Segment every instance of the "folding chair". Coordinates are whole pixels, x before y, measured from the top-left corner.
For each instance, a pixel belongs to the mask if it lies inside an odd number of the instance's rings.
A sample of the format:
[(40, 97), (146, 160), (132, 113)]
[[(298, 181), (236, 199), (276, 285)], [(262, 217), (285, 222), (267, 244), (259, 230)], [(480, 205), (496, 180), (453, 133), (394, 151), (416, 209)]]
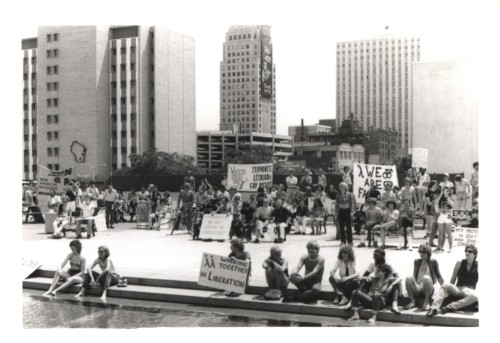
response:
[(149, 229), (150, 227), (150, 217), (149, 219), (150, 211), (149, 206), (148, 206), (144, 204), (139, 204), (136, 209), (136, 221), (137, 229)]

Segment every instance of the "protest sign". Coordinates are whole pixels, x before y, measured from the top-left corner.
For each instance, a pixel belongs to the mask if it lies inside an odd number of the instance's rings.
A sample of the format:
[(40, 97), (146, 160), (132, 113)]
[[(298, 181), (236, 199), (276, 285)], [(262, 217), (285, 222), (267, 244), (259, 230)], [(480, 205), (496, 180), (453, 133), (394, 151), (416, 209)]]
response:
[(478, 245), (478, 230), (479, 229), (475, 228), (455, 227), (453, 235), (453, 246), (456, 247), (464, 247), (468, 245)]
[(426, 168), (427, 170), (428, 160), (428, 149), (422, 148), (411, 148), (412, 162), (412, 167), (417, 168)]
[(324, 204), (325, 209), (327, 213), (333, 213), (334, 211), (335, 205), (335, 201), (329, 198), (325, 198), (323, 202)]
[(247, 283), (250, 266), (250, 262), (208, 253), (203, 253), (199, 275), (198, 284), (218, 289), (234, 292), (240, 294), (244, 294)]
[(369, 191), (371, 186), (374, 185), (376, 189), (383, 193), (385, 184), (389, 183), (391, 187), (398, 186), (398, 180), (395, 166), (374, 165), (355, 163), (353, 163), (353, 192), (357, 203), (364, 203), (365, 199), (365, 194)]
[(220, 214), (208, 215), (208, 214), (203, 216), (202, 224), (200, 229), (200, 233), (199, 237), (202, 239), (225, 240), (229, 237), (230, 228), (233, 216), (225, 214)]
[(28, 259), (22, 258), (21, 269), (21, 273), (23, 281), (25, 279), (41, 266), (41, 264), (30, 259)]
[(228, 188), (235, 187), (240, 191), (249, 191), (256, 192), (259, 187), (263, 187), (265, 189), (272, 186), (273, 176), (273, 166), (272, 162), (267, 164), (228, 164), (228, 173), (227, 171), (228, 179)]
[(96, 230), (98, 231), (102, 231), (107, 230), (106, 223), (105, 215), (105, 211), (104, 209), (100, 209), (98, 213), (95, 217), (93, 217), (96, 226)]
[(48, 199), (50, 195), (50, 191), (54, 191), (56, 195), (60, 196), (64, 194), (65, 186), (69, 184), (69, 181), (72, 177), (72, 168), (64, 170), (56, 171), (51, 170), (43, 166), (39, 165), (37, 171), (38, 171), (37, 184), (37, 191), (38, 204), (42, 211), (48, 211), (47, 204)]

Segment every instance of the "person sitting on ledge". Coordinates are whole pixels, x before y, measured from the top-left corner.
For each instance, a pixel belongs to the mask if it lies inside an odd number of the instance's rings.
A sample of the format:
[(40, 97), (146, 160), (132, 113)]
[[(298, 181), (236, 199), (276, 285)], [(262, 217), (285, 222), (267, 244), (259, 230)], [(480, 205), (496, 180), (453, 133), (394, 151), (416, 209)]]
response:
[[(300, 259), (298, 265), (291, 271), (290, 281), (297, 287), (299, 294), (294, 296), (294, 295), (285, 296), (282, 302), (289, 302), (298, 301), (306, 303), (315, 303), (319, 296), (324, 269), (325, 259), (319, 255), (319, 245), (317, 241), (309, 241), (306, 246), (308, 253), (303, 255)], [(299, 272), (304, 265), (305, 267), (304, 277), (300, 275)]]
[(81, 233), (81, 225), (86, 224), (87, 235), (87, 239), (90, 239), (93, 234), (93, 230), (94, 220), (89, 217), (93, 217), (95, 207), (91, 200), (91, 196), (87, 194), (83, 197), (83, 201), (78, 206), (82, 212), (81, 217), (88, 219), (80, 219), (76, 221), (76, 227), (75, 232), (77, 240), (78, 239), (82, 238)]
[[(443, 283), (436, 295), (430, 309), (426, 315), (431, 316), (437, 315), (440, 308), (440, 314), (444, 314), (449, 312), (453, 312), (473, 304), (478, 301), (476, 289), (478, 278), (478, 263), (477, 259), (478, 249), (473, 245), (467, 245), (465, 248), (465, 260), (457, 261), (451, 278), (450, 283)], [(461, 299), (448, 305), (441, 308), (442, 303), (447, 296), (450, 296)]]
[(275, 245), (270, 250), (270, 256), (263, 262), (262, 266), (265, 270), (266, 281), (268, 286), (270, 290), (279, 290), (283, 296), (289, 284), (288, 263), (286, 259), (282, 258), (282, 251), (279, 246)]
[[(376, 200), (373, 198), (369, 198), (366, 202), (368, 206), (365, 211), (366, 215), (366, 222), (364, 226), (367, 231), (368, 247), (371, 247), (372, 237), (373, 237), (372, 233), (372, 229), (382, 221), (382, 212), (380, 208), (376, 207)], [(361, 237), (362, 241), (357, 247), (364, 247), (366, 246), (363, 240), (363, 237)]]
[[(83, 278), (85, 271), (86, 266), (86, 262), (85, 258), (81, 256), (82, 245), (79, 240), (72, 240), (69, 244), (72, 252), (67, 256), (61, 265), (55, 273), (50, 287), (48, 291), (42, 295), (51, 295), (55, 296), (57, 292), (58, 292), (67, 288), (74, 284), (79, 284), (83, 282)], [(61, 286), (56, 289), (55, 288), (60, 278), (65, 281)], [(69, 261), (70, 265), (70, 269), (65, 272), (63, 269)]]
[(391, 277), (392, 271), (390, 266), (386, 264), (381, 264), (376, 268), (374, 277), (363, 277), (362, 282), (371, 283), (367, 293), (361, 290), (353, 290), (352, 295), (351, 306), (346, 309), (349, 310), (353, 309), (354, 313), (347, 321), (359, 320), (359, 305), (361, 304), (366, 307), (371, 307), (372, 311), (372, 316), (367, 321), (372, 324), (376, 321), (379, 310), (384, 308), (391, 288), (394, 283)]
[[(374, 226), (373, 229), (375, 230), (380, 229), (381, 248), (385, 250), (385, 243), (386, 233), (391, 230), (397, 230), (398, 226), (399, 215), (399, 211), (396, 209), (397, 205), (396, 201), (392, 200), (388, 200), (385, 205), (386, 207), (383, 211), (383, 216), (382, 223)], [(378, 247), (377, 241), (374, 237), (374, 248)]]
[(155, 213), (150, 214), (150, 225), (151, 229), (155, 229), (160, 230), (160, 227), (161, 219), (165, 218), (170, 208), (167, 204), (167, 200), (165, 198), (161, 198), (159, 202), (160, 202), (160, 205), (155, 212)]
[[(109, 257), (110, 253), (109, 249), (105, 246), (100, 246), (98, 249), (98, 257), (92, 264), (85, 275), (85, 279), (82, 285), (82, 290), (74, 297), (80, 297), (86, 295), (86, 293), (90, 288), (95, 286), (100, 285), (102, 292), (100, 299), (104, 301), (106, 300), (107, 291), (110, 286), (118, 285), (119, 281), (119, 275), (116, 273), (114, 265), (112, 261)], [(97, 273), (98, 272), (92, 270), (97, 264), (101, 270), (101, 274)]]
[(275, 208), (271, 215), (273, 224), (278, 234), (278, 237), (274, 239), (274, 243), (283, 243), (286, 239), (286, 230), (285, 230), (288, 225), (289, 218), (293, 215), (287, 208), (282, 205), (282, 200), (278, 198), (275, 202)]
[(70, 209), (68, 205), (69, 199), (67, 196), (63, 195), (61, 198), (62, 203), (58, 207), (57, 211), (58, 217), (54, 220), (53, 224), (53, 233), (52, 238), (58, 239), (62, 237), (60, 234), (63, 230), (65, 226), (70, 223), (70, 218), (71, 214), (69, 211)]
[[(356, 267), (355, 257), (353, 249), (350, 245), (342, 245), (339, 250), (337, 260), (333, 268), (330, 273), (329, 281), (331, 284), (335, 293), (333, 304), (336, 305), (343, 306), (347, 304), (351, 298), (352, 291), (358, 288), (358, 282), (359, 272), (357, 272)], [(338, 276), (336, 275), (338, 270)]]
[[(251, 256), (249, 252), (245, 251), (245, 245), (243, 240), (239, 238), (235, 238), (230, 241), (231, 243), (230, 247), (231, 253), (227, 257), (250, 262), (251, 262)], [(225, 290), (224, 295), (231, 297), (235, 297), (239, 296), (238, 294), (230, 291), (226, 291)], [(250, 264), (249, 271), (249, 277), (251, 274), (251, 266)]]
[(413, 276), (407, 276), (405, 281), (408, 294), (411, 302), (405, 306), (405, 309), (410, 309), (415, 307), (415, 297), (424, 297), (423, 303), (421, 308), (427, 312), (429, 309), (429, 303), (434, 292), (434, 284), (438, 281), (440, 285), (443, 285), (444, 281), (440, 273), (437, 260), (431, 258), (432, 250), (430, 246), (426, 244), (420, 244), (418, 251), (421, 257), (414, 260), (414, 267)]

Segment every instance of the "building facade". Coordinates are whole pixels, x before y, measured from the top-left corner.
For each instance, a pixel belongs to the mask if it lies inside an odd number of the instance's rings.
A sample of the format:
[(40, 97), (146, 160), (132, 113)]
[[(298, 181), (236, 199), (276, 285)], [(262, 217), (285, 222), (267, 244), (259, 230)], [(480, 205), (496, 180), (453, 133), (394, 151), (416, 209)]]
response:
[(394, 130), (399, 132), (398, 148), (404, 148), (411, 147), (412, 123), (412, 63), (420, 61), (420, 39), (416, 37), (395, 37), (391, 35), (382, 35), (372, 39), (341, 42), (337, 43), (336, 98), (336, 118), (340, 120), (348, 119), (352, 113), (366, 132), (369, 128), (378, 129)]
[(229, 124), (237, 124), (240, 133), (248, 133), (255, 132), (276, 134), (276, 90), (275, 85), (276, 75), (271, 38), (271, 26), (259, 25), (261, 26), (231, 26), (226, 34), (226, 38), (223, 44), (223, 58), (220, 64), (220, 124), (221, 130)]
[(294, 142), (300, 142), (306, 140), (308, 136), (316, 134), (331, 134), (331, 127), (329, 126), (320, 125), (316, 124), (317, 125), (297, 126), (288, 126), (288, 135), (294, 137)]
[(241, 147), (261, 145), (271, 147), (274, 157), (276, 161), (286, 161), (288, 157), (293, 155), (293, 137), (289, 136), (272, 134), (258, 133), (254, 132), (246, 134), (228, 131), (208, 131), (197, 133), (197, 162), (199, 167), (210, 173), (222, 169), (225, 152), (229, 149), (237, 149)]
[(306, 162), (306, 166), (312, 168), (322, 168), (329, 171), (341, 171), (346, 165), (351, 169), (353, 163), (365, 163), (365, 150), (362, 144), (357, 144), (341, 143), (332, 145), (321, 142), (299, 142), (294, 145), (294, 155), (293, 160), (304, 159)]
[(478, 110), (477, 97), (478, 87), (476, 65), (471, 61), (463, 60), (461, 61), (442, 61), (414, 63), (413, 68), (413, 125), (412, 147), (417, 148), (424, 148), (428, 150), (428, 173), (465, 173), (466, 178), (470, 178), (473, 163), (478, 160)]
[[(92, 26), (39, 26), (37, 37), (22, 41), (24, 63), (24, 97), (23, 101), (24, 119), (24, 170), (23, 179), (32, 179), (37, 176), (32, 172), (37, 164), (42, 165), (54, 170), (73, 168), (77, 177), (107, 178), (113, 171), (130, 165), (129, 154), (145, 152), (151, 148), (167, 152), (175, 152), (195, 156), (196, 147), (195, 128), (195, 95), (194, 42), (192, 38), (158, 27), (134, 26), (100, 27)], [(37, 140), (25, 140), (31, 133)], [(35, 64), (31, 63), (31, 57), (35, 57)]]

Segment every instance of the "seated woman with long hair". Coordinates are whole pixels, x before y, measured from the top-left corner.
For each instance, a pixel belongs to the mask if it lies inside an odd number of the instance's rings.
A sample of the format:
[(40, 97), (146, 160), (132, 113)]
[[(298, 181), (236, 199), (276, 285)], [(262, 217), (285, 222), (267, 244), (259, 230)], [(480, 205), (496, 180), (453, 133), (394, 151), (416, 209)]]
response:
[(350, 245), (342, 245), (339, 250), (338, 256), (334, 266), (330, 273), (329, 281), (333, 288), (335, 295), (333, 302), (333, 304), (342, 306), (347, 304), (351, 298), (352, 292), (358, 287), (358, 283), (357, 279), (359, 275), (356, 266), (354, 251)]
[[(102, 300), (106, 300), (107, 291), (110, 286), (118, 285), (119, 281), (119, 276), (116, 272), (114, 265), (112, 261), (109, 257), (110, 253), (109, 249), (105, 246), (100, 246), (98, 249), (98, 257), (92, 264), (89, 268), (84, 280), (81, 291), (74, 297), (84, 296), (87, 291), (96, 286), (100, 285), (102, 292), (100, 299)], [(92, 270), (97, 264), (101, 270), (101, 274), (100, 274)]]
[(316, 234), (317, 235), (321, 234), (321, 226), (324, 221), (324, 217), (326, 212), (322, 201), (320, 198), (315, 198), (313, 207), (310, 216), (311, 227), (312, 231), (312, 235)]

